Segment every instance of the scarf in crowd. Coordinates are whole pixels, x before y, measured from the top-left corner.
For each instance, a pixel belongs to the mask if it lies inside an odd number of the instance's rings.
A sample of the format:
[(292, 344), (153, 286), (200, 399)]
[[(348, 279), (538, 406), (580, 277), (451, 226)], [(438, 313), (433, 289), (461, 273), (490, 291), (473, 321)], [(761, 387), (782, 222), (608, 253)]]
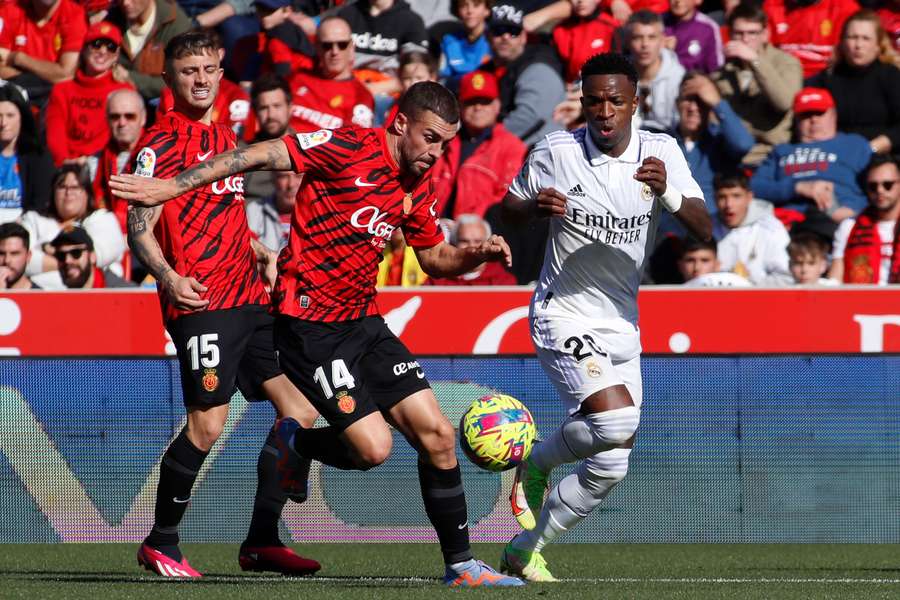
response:
[[(863, 284), (877, 284), (879, 280), (880, 266), (882, 258), (881, 251), (881, 239), (877, 228), (878, 220), (874, 213), (870, 208), (859, 215), (849, 235), (844, 255), (844, 283)], [(888, 283), (900, 283), (900, 250), (898, 246), (900, 242), (900, 232), (895, 225), (895, 231)]]

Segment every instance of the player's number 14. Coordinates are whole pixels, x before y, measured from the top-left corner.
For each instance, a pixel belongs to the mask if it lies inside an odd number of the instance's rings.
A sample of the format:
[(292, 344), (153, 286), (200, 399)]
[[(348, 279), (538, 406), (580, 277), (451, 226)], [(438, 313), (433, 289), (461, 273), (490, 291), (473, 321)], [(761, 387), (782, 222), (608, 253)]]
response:
[(334, 359), (331, 364), (331, 382), (330, 384), (323, 366), (319, 366), (314, 373), (314, 381), (319, 384), (326, 398), (330, 398), (334, 396), (333, 388), (342, 388), (351, 389), (355, 387), (355, 380), (349, 371), (343, 359)]

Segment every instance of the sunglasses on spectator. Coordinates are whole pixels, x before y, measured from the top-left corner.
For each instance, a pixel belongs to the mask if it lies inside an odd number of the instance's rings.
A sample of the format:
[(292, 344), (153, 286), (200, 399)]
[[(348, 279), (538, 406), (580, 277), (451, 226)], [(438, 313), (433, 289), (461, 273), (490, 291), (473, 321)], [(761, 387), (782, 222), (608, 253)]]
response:
[(342, 41), (328, 42), (320, 41), (319, 44), (323, 50), (328, 51), (334, 50), (336, 49), (342, 51), (347, 50), (350, 44), (351, 44), (351, 40), (344, 40)]
[(138, 117), (138, 113), (111, 113), (108, 115), (108, 119), (113, 122), (117, 122), (121, 119), (124, 119), (129, 122), (133, 122), (137, 121)]
[(510, 25), (498, 25), (496, 26), (491, 26), (489, 30), (492, 36), (498, 37), (502, 37), (503, 35), (508, 34), (512, 37), (518, 37), (523, 31), (521, 27)]
[(118, 49), (118, 45), (114, 42), (110, 40), (106, 39), (97, 39), (92, 41), (88, 44), (91, 49), (98, 50), (104, 48), (111, 53), (116, 51)]
[(66, 256), (70, 256), (75, 260), (79, 260), (87, 250), (87, 248), (72, 248), (74, 249), (62, 250), (55, 250), (54, 256), (58, 262), (64, 262), (66, 257)]
[(867, 182), (867, 188), (869, 192), (874, 193), (878, 191), (879, 187), (883, 187), (885, 191), (890, 191), (897, 182), (897, 180), (886, 180), (884, 181), (871, 181)]

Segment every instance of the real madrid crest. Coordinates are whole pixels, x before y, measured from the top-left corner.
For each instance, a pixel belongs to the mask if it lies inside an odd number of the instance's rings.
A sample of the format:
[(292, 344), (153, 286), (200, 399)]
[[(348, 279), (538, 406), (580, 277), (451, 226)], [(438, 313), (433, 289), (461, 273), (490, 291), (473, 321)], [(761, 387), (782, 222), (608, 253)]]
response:
[(641, 189), (641, 199), (649, 202), (653, 200), (654, 194), (652, 190), (648, 184), (642, 182)]

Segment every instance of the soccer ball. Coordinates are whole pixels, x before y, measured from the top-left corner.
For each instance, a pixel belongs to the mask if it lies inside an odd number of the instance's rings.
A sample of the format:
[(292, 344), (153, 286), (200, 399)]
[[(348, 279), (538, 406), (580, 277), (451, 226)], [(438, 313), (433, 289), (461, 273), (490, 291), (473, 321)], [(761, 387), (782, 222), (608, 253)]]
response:
[(461, 418), (460, 423), (460, 444), (465, 454), (476, 466), (489, 471), (498, 472), (513, 468), (530, 455), (536, 434), (536, 428), (531, 413), (521, 402), (508, 395), (497, 394), (485, 396), (474, 401)]

